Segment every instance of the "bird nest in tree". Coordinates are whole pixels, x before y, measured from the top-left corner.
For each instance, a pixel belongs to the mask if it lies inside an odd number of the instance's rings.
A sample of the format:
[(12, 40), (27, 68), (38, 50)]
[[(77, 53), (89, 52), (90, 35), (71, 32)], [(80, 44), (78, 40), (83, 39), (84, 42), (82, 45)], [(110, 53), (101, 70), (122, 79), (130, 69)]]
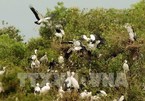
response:
[(133, 44), (131, 45), (127, 45), (126, 48), (128, 50), (136, 50), (140, 48), (142, 46), (138, 44)]

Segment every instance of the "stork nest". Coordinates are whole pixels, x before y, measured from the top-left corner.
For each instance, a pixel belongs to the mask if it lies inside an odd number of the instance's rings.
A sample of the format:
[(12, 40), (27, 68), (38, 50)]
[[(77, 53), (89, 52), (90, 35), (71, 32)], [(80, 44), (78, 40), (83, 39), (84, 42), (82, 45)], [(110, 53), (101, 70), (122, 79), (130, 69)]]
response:
[(128, 50), (137, 50), (138, 49), (143, 45), (139, 44), (130, 44), (132, 45), (127, 45), (126, 48)]

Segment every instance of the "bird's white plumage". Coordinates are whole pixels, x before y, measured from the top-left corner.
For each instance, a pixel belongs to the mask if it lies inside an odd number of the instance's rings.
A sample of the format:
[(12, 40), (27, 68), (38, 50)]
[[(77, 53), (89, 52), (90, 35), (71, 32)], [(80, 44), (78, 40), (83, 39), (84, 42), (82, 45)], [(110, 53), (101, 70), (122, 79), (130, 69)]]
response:
[(81, 45), (80, 41), (79, 41), (75, 39), (73, 39), (73, 44), (76, 48), (77, 47)]
[(80, 98), (84, 99), (85, 98), (87, 97), (87, 90), (85, 90), (81, 93), (80, 94)]
[(63, 29), (58, 28), (56, 29), (60, 31), (58, 33), (56, 30), (55, 35), (56, 37), (61, 38), (65, 35), (65, 33)]
[(34, 7), (30, 6), (31, 11), (32, 11), (35, 16), (37, 20), (37, 21), (34, 22), (39, 25), (40, 24), (44, 22), (49, 22), (47, 21), (51, 19), (51, 17), (45, 17), (37, 11)]
[(107, 93), (105, 91), (101, 90), (100, 91), (100, 95), (103, 96), (107, 96)]
[(100, 42), (102, 41), (98, 40), (94, 43), (91, 41), (87, 44), (88, 48), (88, 49), (93, 50), (95, 50)]
[(118, 101), (123, 101), (125, 97), (124, 96), (123, 94), (119, 99)]
[(36, 93), (40, 93), (40, 89), (41, 90), (39, 86), (39, 83), (37, 83), (35, 88), (34, 89), (34, 93), (36, 96)]
[(93, 95), (95, 96), (91, 96), (91, 101), (99, 101), (100, 99), (101, 98), (97, 95)]
[(94, 34), (90, 34), (90, 39), (91, 41), (95, 41), (96, 39), (95, 35)]
[(37, 51), (39, 50), (35, 49), (34, 51), (35, 55), (37, 55)]
[(125, 27), (127, 30), (129, 34), (129, 38), (131, 41), (135, 41), (136, 34), (133, 30), (130, 24), (128, 22), (127, 24), (126, 22)]
[(88, 42), (89, 41), (95, 41), (96, 39), (95, 35), (94, 34), (90, 34), (90, 37), (85, 36), (87, 35), (82, 35), (82, 38)]
[(62, 85), (59, 89), (58, 94), (59, 92), (59, 97), (62, 98), (63, 98), (64, 93), (65, 93), (63, 89), (62, 90)]
[(75, 89), (79, 89), (79, 85), (78, 81), (74, 78), (75, 73), (73, 71), (71, 74), (71, 81), (72, 85)]
[(67, 78), (65, 80), (65, 85), (68, 90), (71, 86), (71, 77), (69, 72), (67, 72)]
[(86, 35), (82, 35), (82, 38), (88, 42), (89, 40), (90, 42), (90, 37), (89, 39)]
[(48, 62), (48, 58), (46, 54), (40, 58), (40, 62)]
[(40, 93), (47, 93), (50, 89), (50, 84), (49, 83), (45, 83), (47, 84), (41, 88)]
[(62, 64), (63, 62), (64, 64), (64, 59), (62, 55), (61, 54), (58, 58), (58, 63)]
[(3, 70), (0, 70), (0, 75), (3, 75), (5, 72), (6, 67), (3, 67)]
[(125, 60), (123, 66), (124, 73), (127, 73), (129, 71), (129, 67), (127, 63), (127, 60)]
[(38, 57), (36, 55), (32, 55), (31, 58), (33, 60), (34, 60)]
[(34, 68), (39, 68), (40, 66), (40, 62), (36, 57), (36, 59), (31, 61), (31, 66), (32, 70)]
[(1, 82), (0, 83), (0, 93), (4, 92), (4, 89)]

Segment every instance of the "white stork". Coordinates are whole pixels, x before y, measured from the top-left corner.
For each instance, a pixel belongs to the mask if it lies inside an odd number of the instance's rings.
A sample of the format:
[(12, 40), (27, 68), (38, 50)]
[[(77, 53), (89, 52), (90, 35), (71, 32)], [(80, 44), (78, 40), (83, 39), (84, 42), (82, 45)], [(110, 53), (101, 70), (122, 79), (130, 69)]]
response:
[(124, 63), (122, 69), (123, 67), (124, 73), (127, 73), (129, 71), (129, 67), (127, 63), (127, 60), (124, 60)]
[(136, 34), (133, 29), (131, 25), (128, 23), (127, 24), (126, 22), (125, 27), (127, 30), (129, 34), (129, 37), (130, 41), (134, 42), (136, 39)]
[(64, 29), (63, 31), (62, 25), (56, 25), (55, 28), (55, 36), (62, 39), (65, 34)]
[(80, 88), (79, 85), (78, 81), (74, 78), (75, 73), (73, 71), (71, 74), (71, 83), (74, 88), (78, 90)]
[(48, 63), (47, 51), (46, 53), (45, 51), (44, 57), (43, 55), (40, 59), (40, 63)]
[(37, 95), (35, 94), (40, 93), (40, 89), (41, 91), (39, 84), (40, 83), (37, 83), (35, 88), (34, 89), (34, 94)]
[(119, 99), (118, 101), (124, 101), (125, 98), (123, 94)]
[(40, 93), (42, 94), (47, 93), (50, 89), (50, 83), (46, 83), (46, 85), (45, 86), (41, 88)]
[(3, 75), (5, 72), (6, 67), (3, 67), (3, 70), (0, 71), (0, 75)]
[(44, 22), (48, 22), (48, 20), (49, 20), (53, 17), (45, 17), (41, 14), (33, 7), (30, 5), (29, 7), (35, 16), (37, 20), (38, 21), (34, 21), (36, 22), (34, 23), (39, 25)]

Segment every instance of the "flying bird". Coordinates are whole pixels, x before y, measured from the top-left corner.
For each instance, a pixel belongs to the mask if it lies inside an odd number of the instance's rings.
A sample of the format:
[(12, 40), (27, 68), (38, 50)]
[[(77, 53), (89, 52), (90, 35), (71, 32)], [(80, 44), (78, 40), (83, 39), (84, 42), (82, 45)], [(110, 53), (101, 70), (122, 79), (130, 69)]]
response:
[(30, 5), (29, 7), (31, 11), (32, 11), (35, 16), (37, 20), (38, 21), (33, 22), (38, 25), (39, 25), (44, 22), (48, 22), (48, 19), (49, 21), (52, 17), (53, 16), (47, 17), (45, 17), (37, 11), (34, 7)]

